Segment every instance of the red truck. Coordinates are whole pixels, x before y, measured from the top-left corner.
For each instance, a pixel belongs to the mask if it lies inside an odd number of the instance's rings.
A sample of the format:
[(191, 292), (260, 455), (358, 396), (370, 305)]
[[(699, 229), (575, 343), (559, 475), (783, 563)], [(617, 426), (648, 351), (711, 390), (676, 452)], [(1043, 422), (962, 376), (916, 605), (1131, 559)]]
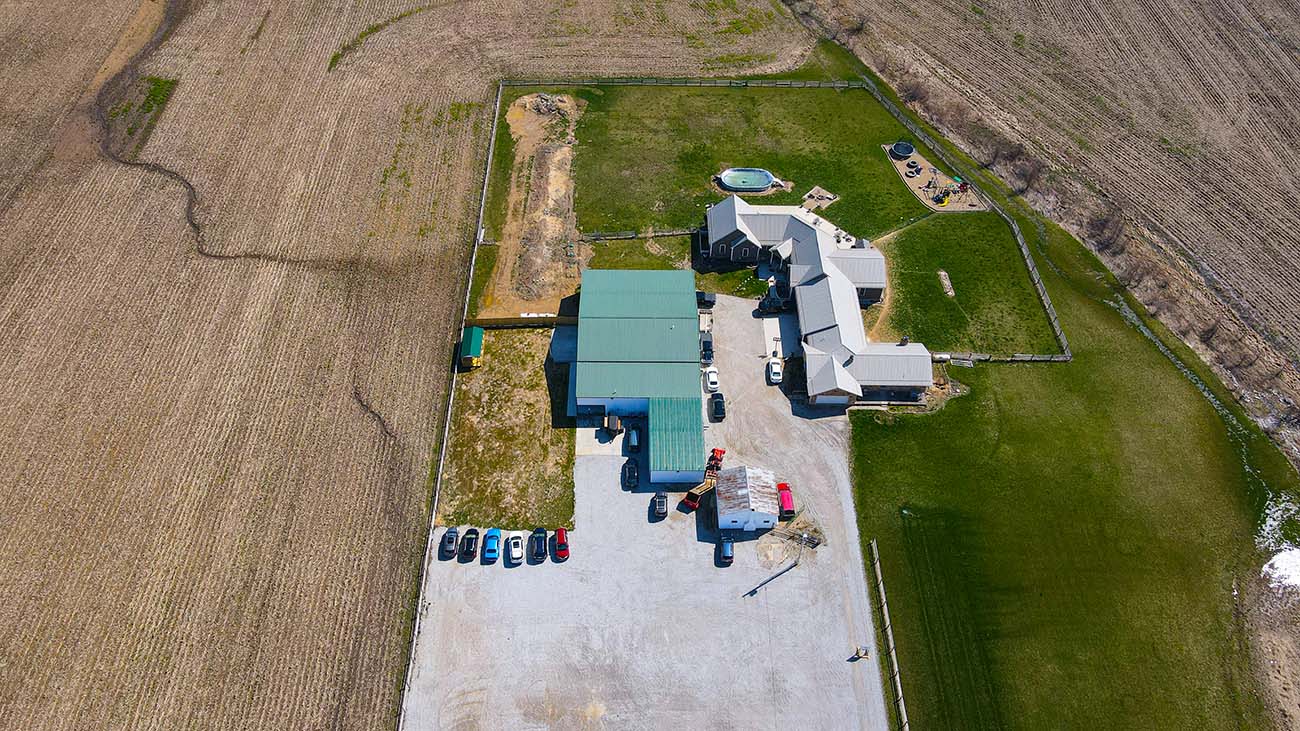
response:
[(795, 516), (796, 512), (792, 495), (789, 484), (783, 482), (777, 484), (779, 513), (778, 518), (782, 521), (787, 521), (791, 519)]

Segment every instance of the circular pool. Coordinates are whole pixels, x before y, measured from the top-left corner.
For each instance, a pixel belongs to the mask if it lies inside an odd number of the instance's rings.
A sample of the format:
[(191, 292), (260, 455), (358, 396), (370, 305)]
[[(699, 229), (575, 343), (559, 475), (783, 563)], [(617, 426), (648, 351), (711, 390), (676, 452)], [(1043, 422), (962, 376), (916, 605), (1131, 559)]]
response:
[(770, 172), (764, 169), (752, 168), (731, 168), (722, 172), (718, 177), (719, 185), (727, 190), (737, 192), (760, 192), (768, 190), (779, 182)]

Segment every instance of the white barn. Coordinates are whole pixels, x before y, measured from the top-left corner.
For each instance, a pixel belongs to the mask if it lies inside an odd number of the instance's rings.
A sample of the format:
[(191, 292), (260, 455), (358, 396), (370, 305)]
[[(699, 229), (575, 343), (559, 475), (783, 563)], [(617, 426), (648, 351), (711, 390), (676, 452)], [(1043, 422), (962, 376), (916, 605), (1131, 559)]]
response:
[(775, 476), (771, 471), (749, 466), (739, 466), (719, 471), (715, 489), (719, 530), (738, 530), (753, 531), (771, 528), (777, 524), (779, 509)]

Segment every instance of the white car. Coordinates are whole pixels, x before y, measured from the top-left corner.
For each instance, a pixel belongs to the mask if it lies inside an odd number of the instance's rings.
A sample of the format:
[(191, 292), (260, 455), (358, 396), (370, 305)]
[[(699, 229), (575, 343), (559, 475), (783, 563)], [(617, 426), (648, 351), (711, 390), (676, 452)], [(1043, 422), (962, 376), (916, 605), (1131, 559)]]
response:
[(711, 393), (719, 391), (720, 387), (719, 372), (717, 368), (711, 366), (703, 370), (706, 390)]
[(513, 533), (506, 541), (507, 556), (510, 563), (518, 564), (522, 562), (524, 554), (523, 539), (519, 533)]
[(775, 357), (767, 360), (767, 376), (770, 383), (774, 385), (781, 383), (783, 378), (783, 364), (781, 360)]

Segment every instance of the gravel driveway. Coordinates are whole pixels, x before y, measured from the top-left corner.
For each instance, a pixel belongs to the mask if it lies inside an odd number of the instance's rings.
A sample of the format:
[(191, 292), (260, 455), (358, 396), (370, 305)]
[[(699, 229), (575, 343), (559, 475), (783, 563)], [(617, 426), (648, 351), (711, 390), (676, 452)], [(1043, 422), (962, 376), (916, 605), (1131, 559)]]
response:
[[(715, 532), (702, 515), (679, 512), (674, 493), (669, 518), (655, 522), (649, 512), (652, 490), (644, 484), (635, 491), (621, 489), (619, 448), (579, 434), (575, 468), (576, 528), (571, 534), (571, 560), (513, 567), (432, 560), (426, 577), (422, 624), (404, 716), (405, 728), (718, 728), (722, 729), (887, 728), (885, 701), (876, 662), (865, 576), (852, 511), (846, 456), (848, 425), (843, 415), (796, 416), (780, 390), (764, 384), (762, 322), (749, 316), (750, 301), (719, 296), (715, 326), (717, 361), (730, 407), (727, 421), (706, 428), (706, 445), (727, 447), (726, 463), (764, 466), (793, 484), (797, 500), (811, 507), (827, 535), (828, 543), (751, 595), (752, 589), (791, 564), (768, 550), (776, 541), (739, 541), (733, 567), (715, 564)], [(856, 663), (847, 661), (857, 644), (872, 646), (872, 659)]]

